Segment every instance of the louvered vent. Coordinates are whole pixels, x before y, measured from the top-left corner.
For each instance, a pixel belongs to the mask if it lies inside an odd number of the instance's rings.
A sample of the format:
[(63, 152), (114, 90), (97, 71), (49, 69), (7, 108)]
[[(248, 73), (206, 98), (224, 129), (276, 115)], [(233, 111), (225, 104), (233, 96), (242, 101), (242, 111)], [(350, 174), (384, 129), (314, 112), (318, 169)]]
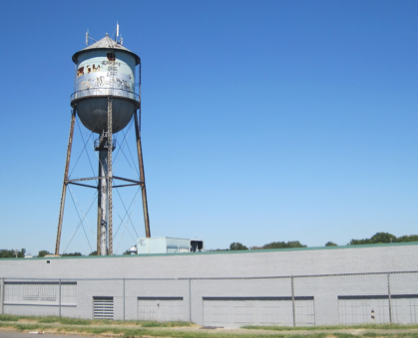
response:
[(114, 319), (114, 302), (113, 297), (93, 297), (93, 318), (96, 319)]

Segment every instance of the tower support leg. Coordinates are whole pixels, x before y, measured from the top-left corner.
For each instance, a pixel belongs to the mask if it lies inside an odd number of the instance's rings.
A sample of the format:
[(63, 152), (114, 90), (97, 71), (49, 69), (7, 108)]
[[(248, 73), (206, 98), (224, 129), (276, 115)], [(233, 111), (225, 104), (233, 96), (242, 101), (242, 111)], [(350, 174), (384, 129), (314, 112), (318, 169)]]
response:
[(137, 148), (138, 158), (140, 173), (140, 177), (142, 193), (143, 210), (144, 216), (145, 232), (147, 238), (151, 237), (149, 217), (147, 199), (145, 180), (145, 176), (143, 159), (142, 152), (141, 138), (140, 129), (140, 122), (137, 113), (135, 112), (134, 116), (135, 128)]
[(72, 112), (71, 119), (69, 138), (67, 149), (67, 153), (65, 169), (64, 176), (62, 193), (61, 200), (59, 217), (57, 233), (55, 252), (55, 255), (59, 255), (60, 243), (63, 219), (67, 185), (68, 183), (68, 177), (71, 154), (73, 137), (74, 128), (76, 113), (76, 108), (74, 108)]

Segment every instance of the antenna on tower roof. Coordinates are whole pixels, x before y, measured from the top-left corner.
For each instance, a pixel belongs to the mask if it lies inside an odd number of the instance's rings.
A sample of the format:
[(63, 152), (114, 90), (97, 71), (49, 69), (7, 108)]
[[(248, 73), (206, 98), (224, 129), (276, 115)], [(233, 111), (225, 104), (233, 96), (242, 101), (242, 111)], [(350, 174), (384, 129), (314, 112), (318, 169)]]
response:
[(87, 47), (89, 45), (89, 41), (90, 39), (94, 41), (94, 42), (98, 42), (97, 41), (89, 36), (89, 30), (87, 30), (86, 35), (86, 43)]
[(120, 33), (119, 25), (117, 21), (116, 32), (116, 43), (122, 45), (123, 45), (123, 39), (121, 34)]

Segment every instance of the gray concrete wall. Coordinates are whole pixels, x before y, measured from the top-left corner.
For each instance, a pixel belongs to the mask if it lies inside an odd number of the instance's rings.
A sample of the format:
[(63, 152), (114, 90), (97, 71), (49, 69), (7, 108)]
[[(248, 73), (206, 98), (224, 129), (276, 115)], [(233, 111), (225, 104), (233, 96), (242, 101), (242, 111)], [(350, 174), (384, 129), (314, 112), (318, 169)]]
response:
[(370, 246), (335, 247), (323, 249), (271, 250), (260, 250), (243, 252), (197, 253), (127, 256), (70, 258), (72, 257), (25, 259), (0, 259), (0, 277), (70, 278), (163, 278), (234, 277), (267, 276), (308, 275), (391, 271), (418, 270), (417, 249), (417, 243), (407, 245), (399, 245), (395, 244)]
[[(204, 325), (204, 297), (296, 297), (303, 296), (314, 297), (315, 325), (335, 325), (340, 323), (338, 296), (357, 295), (388, 295), (388, 280), (392, 294), (418, 294), (418, 273), (397, 273), (403, 271), (418, 272), (417, 243), (407, 245), (390, 245), (342, 248), (287, 250), (224, 253), (200, 253), (167, 255), (70, 258), (0, 259), (0, 278), (4, 278), (6, 289), (9, 281), (73, 280), (77, 282), (77, 306), (61, 306), (61, 316), (91, 319), (93, 315), (93, 296), (111, 296), (114, 300), (114, 319), (136, 320), (138, 316), (138, 297), (184, 297), (181, 309), (185, 321), (189, 320)], [(4, 304), (4, 313), (9, 314), (36, 315), (58, 315), (59, 309), (56, 305), (50, 306), (31, 304), (23, 305)], [(386, 272), (391, 272), (389, 281)], [(238, 326), (232, 322), (230, 326)], [(1, 298), (1, 305), (5, 301)]]

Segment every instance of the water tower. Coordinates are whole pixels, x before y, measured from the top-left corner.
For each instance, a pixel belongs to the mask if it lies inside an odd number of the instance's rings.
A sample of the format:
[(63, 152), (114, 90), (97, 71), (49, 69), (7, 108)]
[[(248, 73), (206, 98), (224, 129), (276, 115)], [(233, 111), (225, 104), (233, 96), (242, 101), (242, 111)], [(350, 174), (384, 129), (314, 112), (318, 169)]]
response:
[[(67, 184), (70, 184), (98, 189), (97, 236), (97, 255), (113, 255), (113, 247), (112, 188), (136, 185), (141, 186), (145, 229), (146, 237), (150, 237), (150, 231), (142, 151), (140, 130), (141, 108), (141, 62), (140, 57), (123, 46), (123, 40), (119, 38), (119, 26), (117, 26), (116, 41), (110, 38), (108, 34), (102, 39), (73, 55), (72, 59), (76, 66), (75, 71), (75, 90), (71, 97), (72, 113), (60, 209), (55, 254), (59, 254)], [(75, 120), (77, 117), (87, 129), (98, 135), (94, 145), (95, 149), (98, 153), (99, 162), (97, 176), (73, 179), (69, 180), (69, 172)], [(113, 139), (113, 134), (117, 133), (127, 126), (132, 119), (134, 119), (137, 152), (140, 177), (136, 180), (113, 176), (112, 169), (112, 153), (116, 145)], [(121, 181), (125, 184), (113, 185), (114, 180)], [(86, 37), (87, 46), (90, 38), (87, 32)], [(90, 182), (96, 180), (98, 184), (93, 186)], [(136, 81), (138, 90), (136, 91)]]

